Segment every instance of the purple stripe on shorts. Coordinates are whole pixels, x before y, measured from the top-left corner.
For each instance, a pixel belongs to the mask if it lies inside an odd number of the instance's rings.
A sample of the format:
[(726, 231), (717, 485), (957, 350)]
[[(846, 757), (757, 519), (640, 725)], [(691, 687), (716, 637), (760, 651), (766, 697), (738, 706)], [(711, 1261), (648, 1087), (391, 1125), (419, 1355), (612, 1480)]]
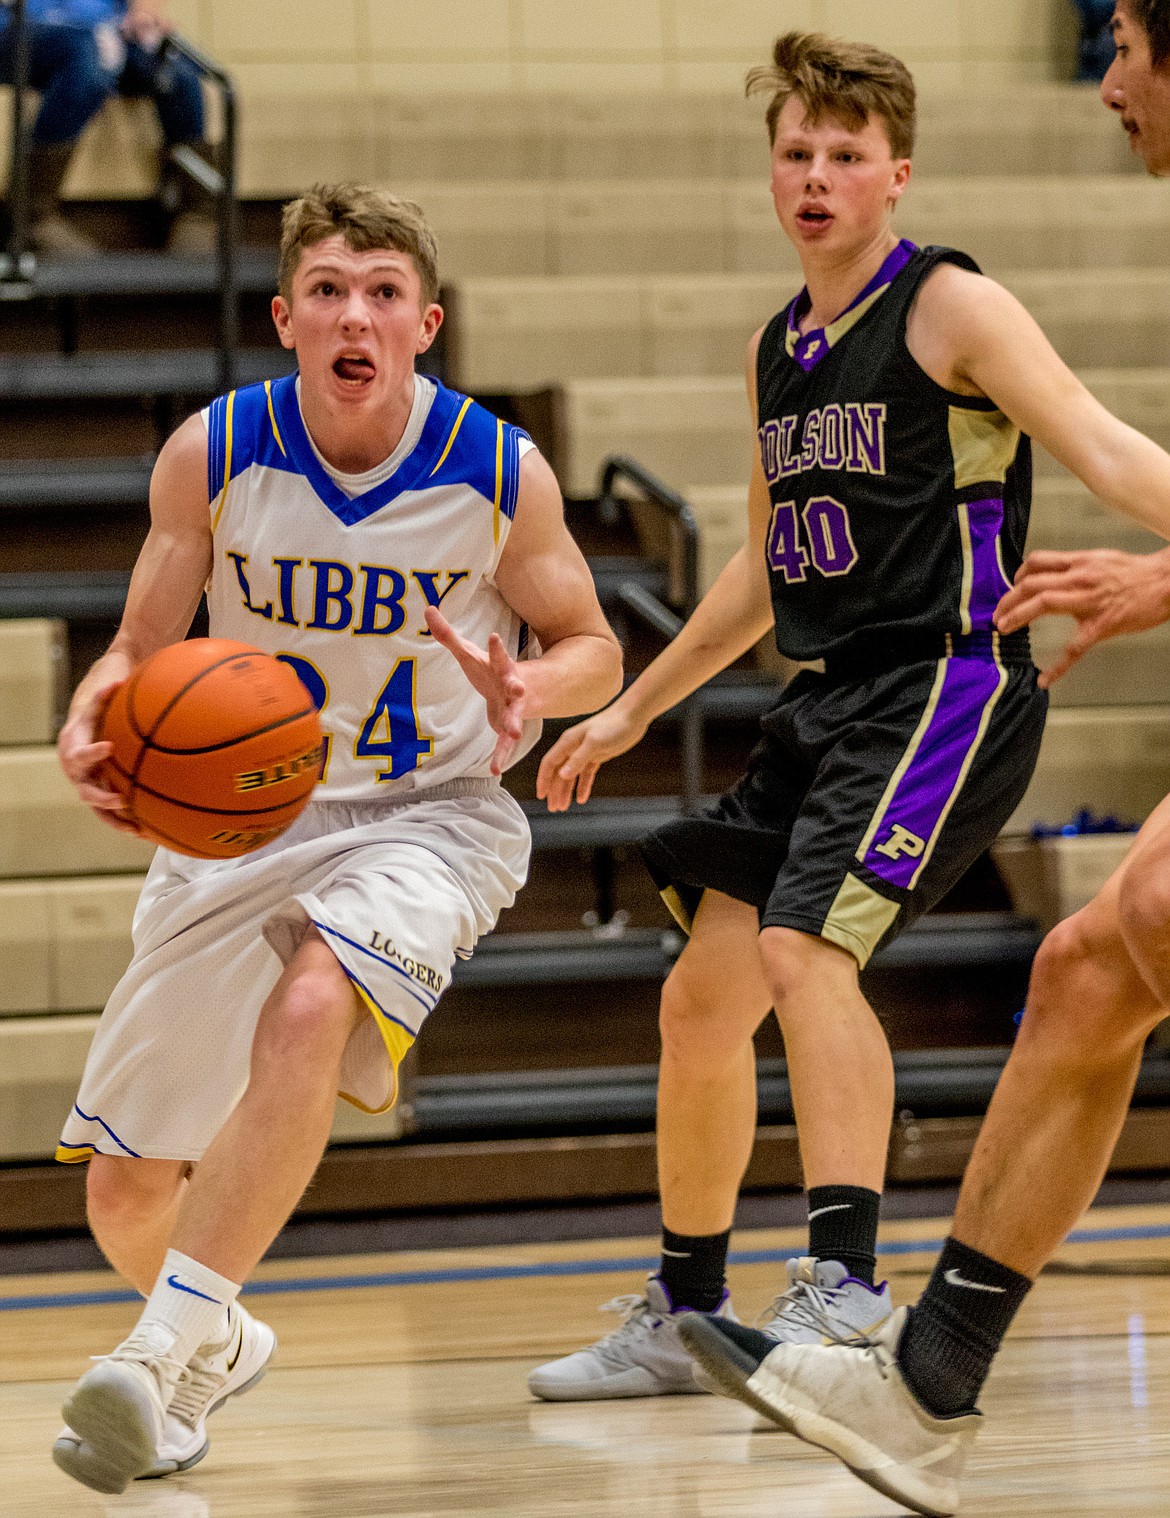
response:
[(973, 567), (969, 612), (972, 630), (993, 630), (993, 611), (1001, 598), (1010, 588), (1001, 568), (997, 545), (1003, 525), (1004, 501), (997, 498), (966, 503)]
[(897, 786), (862, 862), (871, 873), (892, 885), (908, 889), (949, 802), (971, 749), (977, 739), (984, 711), (1000, 685), (1001, 669), (996, 663), (977, 659), (949, 658), (937, 705), (915, 756)]

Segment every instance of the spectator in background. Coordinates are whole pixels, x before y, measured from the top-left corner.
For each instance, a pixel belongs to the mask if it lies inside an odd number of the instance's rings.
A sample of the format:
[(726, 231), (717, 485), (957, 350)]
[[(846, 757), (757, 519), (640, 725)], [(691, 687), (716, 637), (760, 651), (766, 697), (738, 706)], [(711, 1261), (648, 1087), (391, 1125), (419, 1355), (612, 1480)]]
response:
[[(29, 156), (30, 244), (38, 252), (75, 258), (100, 251), (93, 242), (60, 214), (59, 193), (81, 133), (111, 95), (151, 98), (163, 133), (159, 196), (171, 219), (169, 246), (175, 251), (208, 251), (214, 235), (210, 219), (200, 214), (186, 179), (170, 163), (171, 150), (184, 143), (206, 152), (203, 97), (198, 74), (185, 60), (166, 53), (162, 46), (170, 27), (164, 13), (164, 0), (27, 0), (30, 85), (41, 93), (40, 106), (31, 131)], [(15, 44), (9, 0), (0, 0), (0, 83), (11, 83), (14, 74)]]
[(1079, 49), (1077, 79), (1087, 81), (1102, 81), (1116, 53), (1110, 23), (1114, 10), (1114, 0), (1075, 0), (1082, 27)]

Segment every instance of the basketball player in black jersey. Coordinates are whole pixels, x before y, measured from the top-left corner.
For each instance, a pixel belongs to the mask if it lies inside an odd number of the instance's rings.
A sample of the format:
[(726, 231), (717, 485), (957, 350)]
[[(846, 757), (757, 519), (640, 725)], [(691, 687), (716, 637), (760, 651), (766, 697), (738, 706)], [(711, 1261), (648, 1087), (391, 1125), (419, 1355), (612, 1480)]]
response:
[[(1095, 1196), (1125, 1117), (1148, 1034), (1170, 1011), (1170, 803), (1167, 798), (1148, 817), (1120, 868), (1091, 903), (1049, 933), (1035, 961), (1024, 1020), (964, 1178), (952, 1230), (919, 1305), (878, 1333), (869, 1347), (787, 1347), (721, 1338), (700, 1352), (720, 1356), (727, 1375), (777, 1421), (837, 1454), (865, 1481), (924, 1514), (951, 1513), (957, 1502), (957, 1476), (977, 1420), (971, 1413), (1002, 1339), (1037, 1274)], [(1010, 636), (1045, 613), (1075, 616), (1077, 631), (1040, 683), (1048, 687), (1099, 641), (1170, 621), (1170, 550), (1144, 555), (1099, 551), (1030, 554), (996, 613), (996, 626)], [(1151, 175), (1170, 176), (1170, 0), (1119, 0), (1112, 24), (1118, 54), (1102, 85), (1102, 100), (1116, 113)], [(1147, 447), (1149, 502), (1167, 500), (1166, 468)], [(1087, 440), (1108, 469), (1109, 432), (1094, 427)], [(1146, 520), (1165, 536), (1165, 524)]]
[(679, 1339), (696, 1323), (735, 1351), (743, 1331), (729, 1318), (723, 1277), (729, 1226), (755, 1132), (754, 1030), (774, 1006), (784, 1035), (809, 1203), (810, 1242), (751, 1352), (876, 1332), (890, 1321), (889, 1295), (873, 1285), (876, 1226), (893, 1105), (893, 1067), (885, 1037), (857, 982), (867, 958), (936, 902), (995, 837), (1027, 788), (1046, 713), (1024, 632), (1000, 636), (993, 612), (1020, 564), (1029, 503), (1031, 435), (1112, 505), (1170, 537), (1170, 457), (1107, 413), (1064, 366), (1026, 311), (961, 253), (899, 242), (892, 214), (909, 181), (915, 92), (904, 66), (877, 49), (793, 33), (777, 40), (773, 65), (748, 79), (771, 92), (772, 188), (779, 221), (801, 255), (807, 287), (750, 342), (746, 383), (759, 442), (749, 492), (749, 537), (676, 639), (609, 709), (564, 734), (544, 758), (538, 785), (555, 809), (587, 799), (599, 765), (636, 744), (652, 720), (751, 647), (773, 622), (782, 653), (825, 663), (825, 674), (800, 674), (767, 716), (746, 777), (704, 815), (667, 826), (644, 845), (650, 868), (691, 937), (664, 989), (658, 1118), (663, 1263), (624, 1325), (597, 1345), (532, 1372), (532, 1391), (557, 1400), (694, 1390)]

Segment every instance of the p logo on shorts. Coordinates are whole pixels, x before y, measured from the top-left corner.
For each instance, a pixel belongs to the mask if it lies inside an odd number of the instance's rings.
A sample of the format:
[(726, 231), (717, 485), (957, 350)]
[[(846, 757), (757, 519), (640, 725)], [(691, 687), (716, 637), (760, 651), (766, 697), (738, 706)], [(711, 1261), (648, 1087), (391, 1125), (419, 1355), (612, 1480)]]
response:
[(892, 860), (896, 860), (903, 856), (916, 859), (922, 856), (926, 846), (926, 841), (900, 824), (893, 824), (889, 838), (883, 843), (875, 847), (875, 852), (883, 855)]

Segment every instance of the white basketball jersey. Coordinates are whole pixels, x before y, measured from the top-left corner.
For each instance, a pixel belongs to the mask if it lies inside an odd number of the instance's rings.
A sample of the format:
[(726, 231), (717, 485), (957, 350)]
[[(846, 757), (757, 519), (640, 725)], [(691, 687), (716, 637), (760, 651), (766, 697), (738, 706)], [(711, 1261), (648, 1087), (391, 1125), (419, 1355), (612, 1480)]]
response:
[[(211, 635), (248, 642), (286, 661), (296, 670), (320, 710), (326, 745), (322, 782), (326, 799), (357, 799), (489, 774), (495, 736), (488, 726), (484, 702), (425, 626), (424, 609), (433, 604), (467, 638), (483, 648), (495, 631), (513, 656), (523, 657), (528, 633), (492, 583), (516, 508), (522, 433), (464, 397), (439, 385), (418, 441), (390, 476), (363, 494), (350, 498), (324, 470), (303, 425), (294, 376), (233, 391), (213, 402), (207, 414), (210, 506), (215, 549), (208, 593)], [(539, 735), (539, 723), (530, 723), (520, 752), (527, 752)]]

